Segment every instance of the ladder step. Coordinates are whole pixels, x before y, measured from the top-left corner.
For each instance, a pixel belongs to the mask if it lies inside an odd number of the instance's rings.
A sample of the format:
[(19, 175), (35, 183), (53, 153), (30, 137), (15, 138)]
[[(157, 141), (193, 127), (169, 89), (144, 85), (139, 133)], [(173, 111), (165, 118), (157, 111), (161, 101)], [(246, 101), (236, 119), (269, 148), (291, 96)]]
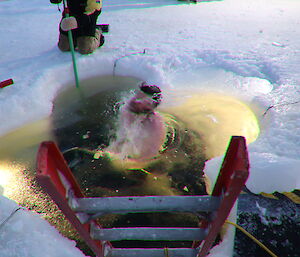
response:
[(121, 228), (117, 228), (103, 229), (97, 227), (93, 227), (91, 233), (91, 238), (98, 240), (112, 241), (129, 240), (139, 240), (158, 241), (162, 240), (163, 241), (191, 241), (195, 240), (200, 241), (204, 239), (206, 235), (206, 230), (199, 228), (178, 228), (150, 227)]
[(111, 257), (167, 257), (165, 256), (172, 257), (196, 257), (198, 252), (198, 249), (188, 248), (173, 248), (163, 249), (165, 248), (159, 249), (152, 248), (144, 249), (146, 248), (141, 249), (137, 248), (113, 248), (108, 256)]
[(157, 212), (211, 212), (217, 210), (219, 206), (220, 201), (220, 197), (208, 196), (142, 196), (138, 197), (116, 197), (94, 198), (76, 198), (76, 204), (73, 204), (72, 209), (76, 212), (83, 212), (89, 214), (99, 214), (96, 216), (99, 216), (110, 213), (134, 213)]

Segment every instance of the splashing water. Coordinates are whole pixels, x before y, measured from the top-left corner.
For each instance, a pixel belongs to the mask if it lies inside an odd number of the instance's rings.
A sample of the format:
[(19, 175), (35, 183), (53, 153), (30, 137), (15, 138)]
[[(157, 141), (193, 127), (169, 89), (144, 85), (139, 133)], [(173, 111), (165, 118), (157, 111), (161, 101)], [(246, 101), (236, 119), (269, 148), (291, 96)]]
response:
[(145, 94), (139, 91), (132, 97), (128, 99), (122, 107), (120, 108), (116, 140), (112, 141), (107, 149), (108, 151), (116, 154), (119, 159), (135, 159), (141, 161), (146, 161), (158, 155), (164, 142), (166, 136), (166, 132), (163, 118), (159, 113), (154, 111), (155, 105), (153, 105), (153, 99), (149, 97)]

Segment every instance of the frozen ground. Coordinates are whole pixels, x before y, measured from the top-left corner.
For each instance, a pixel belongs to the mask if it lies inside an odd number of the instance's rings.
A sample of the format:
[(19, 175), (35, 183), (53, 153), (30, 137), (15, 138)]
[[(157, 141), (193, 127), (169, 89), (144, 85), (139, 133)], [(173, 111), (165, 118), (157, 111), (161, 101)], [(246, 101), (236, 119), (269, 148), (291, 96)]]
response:
[[(299, 87), (300, 39), (299, 22), (300, 0), (262, 0), (258, 1), (244, 0), (205, 1), (195, 5), (188, 5), (172, 0), (124, 0), (104, 1), (103, 13), (100, 17), (99, 23), (110, 23), (111, 31), (106, 37), (106, 44), (92, 55), (86, 56), (76, 55), (78, 63), (79, 75), (81, 79), (96, 75), (112, 75), (115, 59), (127, 55), (118, 61), (115, 71), (116, 75), (133, 76), (160, 85), (167, 91), (185, 90), (219, 92), (236, 97), (252, 106), (261, 126), (261, 133), (257, 141), (249, 145), (251, 165), (251, 175), (246, 185), (254, 192), (288, 191), (300, 187), (299, 167), (300, 163), (300, 119), (299, 108), (300, 94)], [(8, 0), (0, 2), (0, 49), (1, 53), (0, 66), (0, 81), (10, 78), (14, 79), (15, 84), (0, 90), (0, 136), (23, 125), (49, 116), (52, 109), (52, 101), (65, 84), (73, 80), (71, 58), (69, 54), (59, 52), (56, 46), (57, 38), (57, 30), (60, 14), (55, 6), (46, 1), (37, 1)], [(45, 252), (45, 246), (26, 241), (29, 229), (33, 239), (42, 239), (39, 233), (40, 228), (50, 237), (56, 233), (43, 221), (25, 211), (18, 211), (13, 218), (19, 221), (16, 226), (0, 228), (7, 234), (1, 233), (0, 248), (0, 256), (39, 256), (37, 252), (41, 251)], [(15, 205), (1, 196), (1, 220), (8, 216)], [(57, 236), (66, 246), (64, 256), (80, 256), (73, 244)], [(214, 170), (220, 163), (221, 157), (209, 161), (206, 171), (214, 181)], [(5, 242), (4, 235), (14, 252), (9, 255), (8, 246)], [(30, 219), (31, 226), (25, 228), (26, 219)], [(36, 237), (33, 232), (32, 225), (42, 223), (36, 226)], [(61, 256), (61, 251), (48, 256)], [(264, 115), (264, 111), (270, 106), (274, 106)], [(21, 239), (14, 238), (17, 232)], [(143, 52), (145, 48), (145, 54), (130, 54)], [(24, 246), (32, 245), (31, 249)]]

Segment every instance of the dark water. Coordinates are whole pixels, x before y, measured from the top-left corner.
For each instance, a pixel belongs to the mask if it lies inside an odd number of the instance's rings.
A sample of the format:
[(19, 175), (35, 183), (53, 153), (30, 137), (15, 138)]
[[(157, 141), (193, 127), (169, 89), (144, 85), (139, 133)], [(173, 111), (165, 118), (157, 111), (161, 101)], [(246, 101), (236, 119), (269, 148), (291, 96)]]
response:
[(130, 77), (121, 77), (106, 76), (87, 79), (82, 84), (80, 91), (72, 87), (58, 95), (54, 102), (54, 107), (51, 117), (51, 121), (53, 129), (53, 133), (57, 142), (62, 150), (77, 146), (95, 148), (99, 145), (103, 144), (107, 145), (111, 135), (115, 129), (115, 124), (117, 116), (117, 102), (121, 101), (130, 90), (137, 89), (138, 79)]
[[(128, 92), (131, 88), (135, 88), (139, 80), (135, 78), (106, 76), (108, 77), (102, 77), (90, 78), (81, 82), (81, 92), (72, 85), (66, 85), (69, 89), (59, 93), (54, 102), (54, 108), (51, 116), (23, 126), (5, 135), (0, 138), (0, 188), (4, 195), (17, 202), (18, 204), (43, 215), (51, 224), (56, 226), (63, 234), (71, 238), (77, 238), (76, 234), (70, 226), (56, 206), (35, 182), (36, 162), (36, 157), (39, 145), (43, 141), (51, 140), (56, 142), (60, 141), (61, 149), (71, 147), (79, 142), (85, 142), (82, 136), (78, 131), (84, 134), (90, 134), (91, 138), (95, 145), (108, 139), (106, 134), (114, 120), (111, 113), (107, 113), (99, 117), (99, 113), (103, 114), (103, 110), (118, 98), (119, 99), (124, 91)], [(87, 117), (83, 123), (77, 123), (79, 129), (73, 127), (72, 132), (63, 129), (77, 122), (83, 117)]]

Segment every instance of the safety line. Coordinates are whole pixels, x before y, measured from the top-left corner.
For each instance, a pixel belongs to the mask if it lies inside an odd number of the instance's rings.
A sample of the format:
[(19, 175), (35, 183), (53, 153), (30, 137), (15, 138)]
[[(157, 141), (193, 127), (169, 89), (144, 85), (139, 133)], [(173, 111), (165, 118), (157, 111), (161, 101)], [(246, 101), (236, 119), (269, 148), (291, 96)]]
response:
[(228, 220), (227, 220), (224, 222), (232, 225), (233, 225), (250, 238), (262, 248), (273, 257), (279, 257), (276, 255), (268, 248), (256, 238), (243, 228), (237, 224)]

